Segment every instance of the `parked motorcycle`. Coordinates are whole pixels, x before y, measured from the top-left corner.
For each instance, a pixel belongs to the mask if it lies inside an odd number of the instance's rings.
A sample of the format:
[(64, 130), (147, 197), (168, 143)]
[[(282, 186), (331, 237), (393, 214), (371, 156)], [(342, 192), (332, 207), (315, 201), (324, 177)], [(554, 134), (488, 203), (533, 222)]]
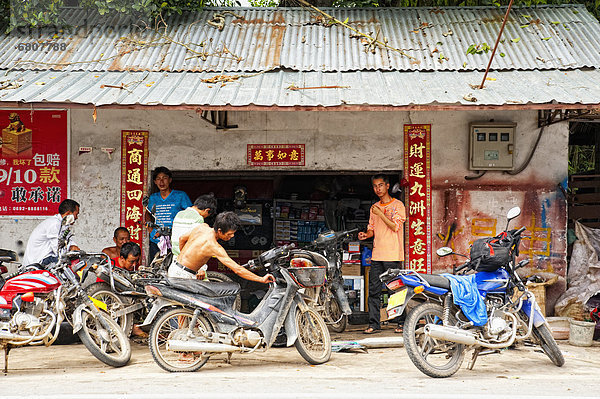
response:
[[(97, 359), (111, 366), (118, 367), (126, 365), (130, 359), (131, 351), (128, 339), (116, 323), (97, 308), (104, 308), (104, 304), (87, 296), (75, 271), (85, 270), (88, 261), (110, 262), (108, 256), (102, 253), (88, 254), (82, 251), (73, 251), (62, 254), (57, 262), (44, 266), (37, 264), (20, 267), (18, 271), (5, 277), (0, 276), (0, 347), (5, 349), (5, 374), (8, 369), (8, 354), (11, 348), (28, 345), (50, 345), (58, 338), (62, 322), (66, 319), (73, 327), (73, 332), (77, 334), (84, 345)], [(15, 252), (0, 255), (0, 262), (15, 262), (17, 258)], [(72, 266), (72, 260), (79, 260)]]
[(146, 292), (157, 299), (143, 325), (152, 325), (149, 340), (149, 348), (154, 359), (160, 367), (170, 372), (199, 370), (214, 353), (250, 353), (260, 349), (265, 350), (271, 347), (281, 328), (285, 327), (288, 346), (294, 345), (303, 358), (311, 364), (320, 364), (328, 361), (331, 355), (331, 341), (328, 329), (323, 319), (314, 309), (307, 305), (303, 297), (299, 292), (300, 288), (322, 285), (326, 274), (326, 261), (322, 256), (318, 265), (295, 252), (292, 245), (270, 249), (244, 266), (253, 269), (262, 268), (275, 276), (275, 282), (271, 284), (268, 292), (253, 312), (249, 314), (242, 314), (232, 307), (241, 287), (236, 283), (208, 283), (203, 281), (186, 279), (168, 279), (163, 283), (155, 283), (146, 286)]
[[(149, 297), (144, 289), (145, 285), (166, 279), (166, 269), (153, 264), (149, 267), (141, 267), (132, 272), (116, 266), (110, 262), (103, 264), (95, 269), (97, 277), (101, 280), (88, 286), (86, 290), (89, 296), (104, 302), (107, 306), (107, 311), (112, 319), (116, 321), (127, 336), (131, 334), (135, 320), (143, 320), (148, 314), (154, 300)], [(205, 271), (208, 281), (234, 283), (229, 277), (219, 272)], [(239, 311), (241, 304), (241, 295), (237, 293), (234, 303), (234, 308)]]
[(342, 245), (350, 239), (350, 235), (359, 229), (339, 232), (330, 231), (319, 234), (318, 238), (311, 243), (307, 248), (314, 249), (322, 253), (327, 260), (327, 272), (325, 285), (306, 289), (305, 293), (314, 300), (314, 304), (311, 305), (321, 314), (331, 330), (339, 333), (344, 331), (347, 325), (348, 316), (352, 313), (344, 288), (344, 284), (342, 274), (342, 260), (343, 250)]
[[(379, 276), (391, 291), (398, 291), (389, 298), (387, 310), (390, 319), (400, 316), (409, 303), (415, 305), (408, 314), (404, 326), (404, 344), (410, 359), (419, 370), (431, 377), (449, 377), (456, 373), (462, 364), (466, 349), (473, 348), (473, 353), (467, 369), (472, 369), (478, 356), (497, 352), (512, 345), (516, 342), (531, 338), (538, 342), (544, 352), (556, 366), (563, 366), (564, 359), (534, 298), (516, 272), (530, 261), (523, 260), (515, 264), (522, 233), (526, 228), (508, 231), (509, 222), (521, 214), (518, 206), (508, 211), (507, 230), (495, 237), (475, 241), (471, 249), (471, 258), (454, 272), (463, 272), (462, 276), (421, 274), (410, 270), (391, 269)], [(458, 295), (450, 286), (467, 281), (473, 285), (475, 305), (471, 308), (455, 304), (467, 301), (464, 296)], [(458, 255), (449, 248), (445, 246), (437, 251), (438, 256)], [(473, 249), (486, 247), (488, 252), (483, 255)], [(484, 301), (478, 313), (476, 305), (479, 298)], [(475, 274), (465, 274), (473, 269)]]

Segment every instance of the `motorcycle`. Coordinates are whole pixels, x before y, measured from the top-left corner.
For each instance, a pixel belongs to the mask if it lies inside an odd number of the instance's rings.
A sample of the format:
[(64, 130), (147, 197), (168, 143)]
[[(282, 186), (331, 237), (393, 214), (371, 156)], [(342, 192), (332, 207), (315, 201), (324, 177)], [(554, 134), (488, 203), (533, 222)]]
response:
[[(467, 369), (472, 370), (478, 356), (495, 353), (520, 341), (532, 338), (539, 343), (543, 351), (557, 367), (564, 365), (564, 358), (551, 334), (547, 323), (541, 312), (533, 294), (529, 292), (517, 273), (518, 269), (528, 264), (529, 260), (522, 260), (515, 264), (522, 233), (526, 228), (507, 231), (510, 221), (520, 215), (520, 208), (514, 207), (507, 213), (507, 229), (495, 238), (476, 240), (471, 249), (471, 258), (454, 252), (448, 247), (440, 248), (437, 252), (438, 256), (459, 255), (469, 259), (455, 271), (459, 276), (421, 274), (411, 270), (391, 269), (379, 276), (389, 289), (396, 292), (388, 299), (387, 313), (390, 319), (400, 316), (410, 302), (414, 306), (407, 315), (403, 330), (404, 344), (409, 358), (420, 371), (431, 377), (449, 377), (456, 373), (461, 366), (467, 349), (472, 348), (473, 353)], [(454, 292), (452, 285), (460, 282), (473, 284), (474, 303), (481, 299), (483, 303), (478, 314), (474, 314), (472, 309), (454, 304), (458, 301), (462, 303), (464, 298)], [(475, 257), (473, 249), (481, 243), (505, 255), (500, 265), (491, 263), (492, 267), (483, 263), (484, 257)], [(476, 273), (466, 274), (472, 270)]]
[(347, 231), (339, 232), (330, 231), (319, 234), (318, 238), (311, 243), (307, 248), (314, 249), (321, 252), (327, 260), (327, 268), (326, 281), (324, 285), (313, 288), (306, 289), (305, 293), (313, 299), (314, 307), (323, 317), (331, 330), (335, 332), (340, 333), (346, 329), (348, 317), (352, 312), (344, 288), (342, 273), (341, 269), (342, 265), (342, 244), (347, 241), (351, 234), (359, 230), (357, 229)]
[(292, 245), (270, 249), (245, 265), (251, 270), (264, 269), (275, 276), (275, 282), (271, 284), (267, 293), (253, 312), (249, 314), (239, 313), (232, 306), (241, 287), (236, 283), (209, 283), (198, 280), (169, 278), (163, 282), (145, 286), (148, 295), (156, 298), (153, 307), (143, 325), (151, 325), (149, 347), (155, 362), (163, 369), (171, 372), (186, 371), (196, 371), (206, 363), (211, 355), (219, 353), (251, 353), (259, 349), (266, 350), (272, 346), (280, 330), (285, 326), (288, 346), (294, 345), (302, 357), (311, 364), (321, 364), (327, 362), (331, 355), (331, 341), (328, 329), (322, 317), (308, 305), (299, 291), (301, 287), (312, 287), (324, 284), (327, 261), (322, 256), (317, 264), (295, 252)]
[[(85, 347), (99, 360), (113, 367), (122, 367), (130, 361), (131, 351), (128, 339), (116, 323), (98, 308), (106, 307), (102, 302), (89, 298), (81, 285), (87, 275), (88, 261), (111, 262), (105, 253), (86, 254), (82, 251), (64, 252), (59, 243), (59, 256), (57, 262), (46, 265), (36, 264), (20, 267), (18, 271), (4, 277), (0, 276), (0, 348), (5, 349), (5, 368), (3, 372), (8, 373), (8, 355), (11, 348), (29, 345), (51, 345), (59, 336), (61, 324), (64, 320), (69, 322)], [(17, 258), (15, 252), (0, 255), (0, 262), (15, 262)], [(76, 273), (84, 270), (81, 280)]]
[[(86, 288), (88, 295), (103, 302), (107, 305), (107, 311), (111, 318), (117, 322), (126, 335), (130, 337), (135, 320), (144, 319), (152, 307), (153, 299), (147, 295), (144, 289), (145, 285), (160, 281), (166, 278), (166, 269), (153, 264), (149, 267), (140, 267), (136, 270), (131, 272), (122, 268), (114, 266), (110, 261), (96, 268), (95, 272), (99, 280)], [(221, 273), (212, 271), (205, 271), (208, 281), (234, 283), (229, 277)], [(241, 304), (241, 295), (237, 293), (234, 303), (234, 308), (239, 311)]]

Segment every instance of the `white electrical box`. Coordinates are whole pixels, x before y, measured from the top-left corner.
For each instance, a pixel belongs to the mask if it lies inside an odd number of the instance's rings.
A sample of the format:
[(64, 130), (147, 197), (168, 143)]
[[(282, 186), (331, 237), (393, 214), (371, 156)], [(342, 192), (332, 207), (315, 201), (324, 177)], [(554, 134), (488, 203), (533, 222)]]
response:
[(481, 171), (484, 170), (513, 170), (514, 139), (515, 140), (516, 123), (480, 122), (482, 123), (470, 123), (470, 148), (469, 169)]

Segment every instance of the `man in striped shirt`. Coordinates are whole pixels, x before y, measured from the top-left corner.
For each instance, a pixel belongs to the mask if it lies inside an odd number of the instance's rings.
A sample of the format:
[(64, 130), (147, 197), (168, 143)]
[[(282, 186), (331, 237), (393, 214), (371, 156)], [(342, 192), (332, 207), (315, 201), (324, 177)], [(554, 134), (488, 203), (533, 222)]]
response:
[(217, 202), (213, 194), (211, 193), (199, 197), (195, 200), (193, 205), (182, 211), (178, 212), (173, 221), (171, 240), (172, 244), (173, 261), (176, 261), (180, 252), (179, 243), (179, 238), (184, 234), (190, 231), (200, 224), (204, 223), (204, 220), (216, 212), (217, 206)]

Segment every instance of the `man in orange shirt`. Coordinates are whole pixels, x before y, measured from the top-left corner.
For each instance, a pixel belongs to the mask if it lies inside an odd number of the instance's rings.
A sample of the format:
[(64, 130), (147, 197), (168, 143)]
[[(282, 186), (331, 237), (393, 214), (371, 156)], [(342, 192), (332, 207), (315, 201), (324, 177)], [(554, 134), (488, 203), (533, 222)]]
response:
[(379, 279), (379, 275), (391, 268), (401, 268), (401, 263), (404, 259), (403, 224), (406, 219), (405, 207), (403, 203), (389, 195), (389, 180), (386, 175), (378, 174), (371, 178), (374, 193), (379, 197), (379, 201), (371, 207), (367, 232), (359, 232), (358, 236), (359, 240), (363, 240), (374, 237), (373, 248), (369, 278), (369, 294), (368, 298), (369, 326), (363, 333), (372, 334), (380, 331), (380, 315), (382, 283)]

